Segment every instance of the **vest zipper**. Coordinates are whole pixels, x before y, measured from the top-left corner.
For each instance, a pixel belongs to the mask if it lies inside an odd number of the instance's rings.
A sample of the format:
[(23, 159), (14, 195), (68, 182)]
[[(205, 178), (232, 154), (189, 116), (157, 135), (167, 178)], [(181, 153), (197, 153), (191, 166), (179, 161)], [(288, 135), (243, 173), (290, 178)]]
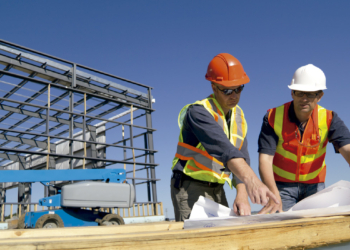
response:
[(303, 142), (305, 133), (307, 130), (308, 125), (309, 127), (309, 123), (310, 119), (309, 119), (306, 124), (304, 128), (304, 132), (302, 137), (298, 126), (297, 128), (300, 135), (300, 139), (301, 139), (298, 144), (297, 157), (297, 172), (296, 181), (299, 182), (300, 173), (301, 163), (301, 157), (303, 145), (304, 141)]
[(297, 154), (297, 169), (296, 178), (296, 182), (299, 182), (300, 168), (301, 152), (302, 146), (300, 145), (298, 145)]
[[(296, 178), (296, 182), (299, 182), (300, 172), (301, 157), (302, 149), (302, 145), (300, 145), (300, 143), (302, 144), (303, 142), (303, 138), (300, 132), (298, 127), (297, 129), (300, 136), (301, 142), (299, 139), (298, 143), (297, 156), (297, 169)], [(296, 139), (298, 140), (298, 138)]]

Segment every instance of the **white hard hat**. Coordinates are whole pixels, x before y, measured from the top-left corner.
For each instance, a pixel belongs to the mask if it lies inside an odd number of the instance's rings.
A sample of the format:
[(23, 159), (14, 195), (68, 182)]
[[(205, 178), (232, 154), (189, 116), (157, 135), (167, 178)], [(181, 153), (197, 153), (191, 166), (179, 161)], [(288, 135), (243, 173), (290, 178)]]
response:
[(315, 91), (327, 89), (326, 86), (326, 79), (325, 75), (321, 69), (311, 64), (308, 64), (308, 65), (298, 68), (294, 74), (291, 84), (288, 87), (293, 90), (306, 91)]

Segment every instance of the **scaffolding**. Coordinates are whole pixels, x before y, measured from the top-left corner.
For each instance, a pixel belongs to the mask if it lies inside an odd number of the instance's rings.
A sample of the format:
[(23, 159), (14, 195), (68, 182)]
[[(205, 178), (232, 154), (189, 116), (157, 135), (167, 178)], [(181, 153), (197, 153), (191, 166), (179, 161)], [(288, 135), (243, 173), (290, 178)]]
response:
[[(59, 169), (124, 168), (127, 173), (127, 179), (134, 184), (136, 193), (136, 203), (150, 203), (155, 205), (157, 201), (156, 179), (154, 153), (152, 119), (152, 102), (151, 87), (56, 57), (9, 42), (0, 39), (0, 65), (4, 65), (0, 72), (0, 170)], [(0, 183), (0, 219), (4, 216), (6, 201), (6, 191), (13, 188), (18, 188), (18, 204), (19, 214), (30, 210), (32, 187), (32, 183)], [(52, 186), (45, 188), (43, 196), (49, 196), (57, 193), (56, 187), (62, 186), (68, 182), (54, 182)], [(147, 188), (138, 188), (142, 184)]]

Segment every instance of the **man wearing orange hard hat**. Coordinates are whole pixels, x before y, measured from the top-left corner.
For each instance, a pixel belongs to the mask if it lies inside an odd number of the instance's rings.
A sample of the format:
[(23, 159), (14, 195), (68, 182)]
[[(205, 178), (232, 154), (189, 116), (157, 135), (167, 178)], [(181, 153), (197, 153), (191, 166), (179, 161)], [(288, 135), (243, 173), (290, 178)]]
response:
[[(180, 112), (178, 119), (180, 134), (176, 152), (172, 167), (171, 192), (176, 221), (182, 221), (189, 218), (193, 205), (201, 195), (223, 205), (228, 206), (223, 186), (225, 182), (236, 188), (237, 194), (233, 205), (234, 211), (237, 215), (251, 215), (250, 206), (248, 200), (248, 195), (253, 203), (265, 205), (270, 198), (279, 203), (274, 195), (258, 178), (250, 167), (250, 160), (247, 145), (247, 125), (243, 111), (238, 105), (244, 85), (250, 81), (241, 64), (235, 57), (226, 53), (221, 53), (214, 57), (209, 64), (205, 78), (211, 82), (212, 94), (207, 98), (185, 106)], [(231, 172), (233, 173), (232, 182), (229, 177)]]

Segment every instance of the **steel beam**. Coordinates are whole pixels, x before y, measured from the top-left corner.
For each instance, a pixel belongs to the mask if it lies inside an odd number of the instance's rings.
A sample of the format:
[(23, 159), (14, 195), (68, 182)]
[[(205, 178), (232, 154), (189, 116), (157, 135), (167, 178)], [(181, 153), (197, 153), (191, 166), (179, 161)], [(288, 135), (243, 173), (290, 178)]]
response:
[[(28, 103), (33, 100), (37, 97), (44, 93), (47, 89), (47, 86), (45, 86), (45, 87), (36, 93), (26, 100), (23, 102)], [(28, 116), (26, 117), (10, 127), (9, 129), (15, 128), (18, 126), (22, 124), (31, 118), (31, 117)], [(15, 112), (9, 112), (0, 119), (0, 123), (7, 118), (9, 118)], [(10, 142), (6, 142), (2, 144), (1, 143), (0, 147), (4, 146)], [(17, 108), (21, 108), (26, 104), (22, 104), (16, 107)], [(34, 77), (35, 75), (36, 74), (31, 74), (31, 77)], [(0, 103), (3, 101), (2, 99)], [(40, 112), (35, 111), (38, 113)], [(6, 132), (2, 133), (5, 134)], [(14, 89), (16, 89), (15, 87)]]
[[(10, 91), (3, 97), (5, 99), (1, 100), (0, 99), (0, 104), (5, 100), (10, 97), (16, 92), (23, 86), (28, 82), (28, 80), (24, 80), (22, 81), (15, 87)], [(14, 112), (10, 112), (0, 118), (0, 123), (11, 116)], [(33, 73), (28, 76), (31, 78), (33, 78), (35, 75), (35, 73)]]
[[(153, 140), (153, 135), (152, 131), (148, 131), (147, 136), (148, 145), (149, 149), (153, 150), (154, 149)], [(152, 192), (153, 202), (157, 203), (157, 195), (156, 182), (154, 181), (152, 181)], [(152, 127), (152, 121), (151, 112), (147, 110), (146, 111), (146, 126), (148, 127)], [(151, 179), (156, 179), (156, 174), (155, 169), (154, 167), (150, 167), (151, 177)], [(153, 152), (149, 152), (149, 161), (150, 163), (154, 163), (154, 154)], [(150, 98), (151, 96), (151, 89), (148, 89), (148, 92)], [(152, 106), (152, 102), (149, 103), (149, 107), (151, 110)]]
[[(70, 113), (69, 116), (69, 138), (72, 139), (73, 139), (74, 124), (74, 118), (72, 114)], [(72, 90), (70, 90), (69, 93), (69, 112), (74, 112), (73, 111), (74, 101), (74, 94)], [(76, 87), (76, 66), (74, 63), (72, 71), (73, 75), (71, 86), (72, 89)], [(70, 140), (69, 143), (69, 153), (72, 157), (73, 155), (73, 140)], [(72, 169), (74, 168), (73, 164), (73, 160), (71, 157), (69, 161), (70, 169)], [(82, 123), (82, 129), (84, 129), (84, 125)]]
[[(35, 54), (42, 55), (49, 58), (53, 59), (69, 64), (73, 64), (73, 63), (67, 60), (54, 56), (31, 49), (14, 43), (1, 39), (0, 38), (0, 43), (3, 44), (7, 47), (10, 45), (10, 47), (16, 47), (30, 52), (34, 52)], [(94, 69), (88, 67), (80, 64), (77, 64), (77, 66), (97, 73), (111, 77), (127, 82), (140, 86), (147, 88), (152, 88), (152, 87), (145, 85), (123, 78)]]
[(68, 155), (54, 153), (50, 153), (37, 151), (31, 151), (19, 149), (4, 148), (0, 148), (0, 151), (11, 152), (18, 153), (22, 153), (34, 155), (45, 155), (43, 156), (49, 155), (55, 157), (69, 158), (84, 159), (94, 161), (101, 161), (114, 163), (129, 164), (133, 164), (147, 166), (154, 166), (152, 167), (158, 166), (158, 164), (152, 163), (134, 162), (136, 163), (131, 162), (123, 161), (108, 159), (99, 158), (85, 157), (76, 155), (72, 156)]
[(0, 153), (0, 158), (6, 159), (9, 160), (16, 162), (19, 162), (19, 168), (21, 169), (25, 169), (25, 164), (26, 160), (24, 156), (22, 156), (14, 154)]
[[(4, 203), (6, 202), (6, 189), (4, 187), (4, 183), (0, 183), (0, 218), (4, 218), (5, 216), (5, 211), (6, 213), (5, 209), (6, 207)], [(4, 214), (2, 214), (2, 211), (4, 211)], [(3, 207), (4, 205), (4, 209), (2, 209)]]
[[(36, 73), (38, 77), (48, 80), (52, 82), (56, 80), (60, 80), (59, 84), (70, 87), (72, 83), (72, 79), (70, 76), (57, 73), (25, 62), (16, 60), (6, 56), (0, 54), (0, 64), (6, 65), (11, 64), (14, 69), (30, 74), (34, 72)], [(90, 91), (89, 92), (93, 93), (91, 90), (95, 91), (102, 94), (106, 94), (111, 96), (115, 98), (119, 98), (119, 101), (124, 100), (127, 102), (129, 102), (137, 104), (148, 107), (148, 100), (135, 98), (135, 97), (126, 96), (125, 94), (116, 92), (112, 90), (97, 86), (97, 85), (79, 80), (76, 80), (76, 86), (83, 88)]]
[[(94, 144), (105, 145), (106, 147), (109, 146), (121, 148), (132, 149), (131, 147), (125, 146), (120, 146), (115, 143), (114, 144), (108, 143), (97, 142)], [(4, 128), (0, 128), (0, 131), (6, 131), (16, 133), (21, 133), (24, 131), (6, 129)], [(155, 152), (153, 153), (159, 152), (156, 150), (152, 150), (145, 148), (140, 148), (134, 147), (135, 150), (150, 151)], [(47, 135), (37, 133), (27, 132), (25, 134), (38, 136), (40, 137), (45, 136)], [(67, 137), (62, 137), (58, 136), (54, 135), (56, 136), (49, 136), (52, 138), (64, 140), (68, 140)], [(84, 140), (82, 140), (74, 138), (73, 141), (82, 142), (84, 142)], [(85, 141), (88, 143), (92, 143), (92, 141)], [(139, 136), (140, 135), (137, 135), (133, 137), (135, 138)], [(95, 129), (97, 128), (93, 127), (91, 127)], [(0, 168), (1, 170), (1, 165)]]
[[(50, 106), (56, 103), (61, 100), (68, 95), (68, 92), (66, 92), (64, 93), (50, 102)], [(45, 123), (47, 123), (47, 119), (37, 124), (32, 127), (31, 127), (27, 130), (25, 132), (31, 131), (37, 128), (38, 127), (42, 126)], [(39, 109), (34, 112), (36, 113), (40, 113), (45, 110), (45, 109), (46, 108), (39, 108)], [(52, 116), (52, 117), (56, 117), (61, 114), (63, 114), (58, 112), (57, 113)], [(24, 119), (30, 118), (29, 116)], [(35, 139), (34, 137), (33, 139)], [(47, 107), (46, 109), (47, 110)]]
[[(43, 149), (47, 149), (47, 142), (43, 141), (34, 140), (32, 139), (28, 139), (20, 137), (12, 136), (4, 134), (0, 134), (0, 139), (11, 141), (18, 142), (22, 144), (26, 144), (29, 145)], [(50, 151), (52, 152), (56, 152), (56, 144), (50, 143)]]
[[(147, 182), (147, 190), (148, 200), (150, 203), (151, 199), (151, 190), (150, 181), (148, 180)], [(144, 134), (144, 148), (148, 148), (147, 138), (147, 134), (145, 132)], [(147, 168), (145, 168), (146, 172), (147, 178), (148, 179), (149, 179), (149, 169)], [(145, 162), (147, 162), (147, 153), (145, 150), (146, 155), (145, 158)]]
[[(57, 102), (70, 93), (66, 92), (61, 95), (61, 96), (54, 99), (51, 103), (52, 104)], [(42, 126), (43, 124), (47, 123), (47, 120), (43, 120), (43, 121), (30, 128), (29, 130), (33, 130), (38, 127)], [(48, 135), (48, 134), (56, 129), (64, 125), (62, 123), (50, 129), (49, 130), (46, 134)], [(52, 117), (56, 117), (62, 114), (62, 112), (57, 112), (57, 113), (52, 116)], [(79, 101), (74, 104), (74, 107), (78, 105), (80, 105), (80, 101)], [(69, 130), (66, 130), (60, 133), (58, 134), (63, 134), (67, 132)], [(45, 109), (42, 108), (42, 109), (37, 110), (36, 112), (40, 112)], [(38, 135), (33, 138), (34, 140), (42, 135)], [(93, 126), (90, 126), (88, 125), (89, 128), (93, 129)], [(69, 110), (69, 106), (68, 108), (63, 109), (65, 110)], [(86, 123), (84, 124), (83, 122), (83, 128)], [(26, 134), (28, 131), (27, 129)], [(50, 137), (52, 137), (51, 135)]]
[[(18, 202), (27, 204), (31, 202), (31, 183), (18, 183)], [(3, 158), (11, 160), (17, 162), (19, 162), (19, 170), (25, 170), (25, 164), (26, 160), (25, 157), (18, 155), (2, 153), (0, 153), (0, 157)], [(26, 210), (27, 212), (28, 210), (28, 205), (24, 205), (20, 208), (18, 205), (17, 210), (17, 214), (22, 213), (20, 214), (24, 214)]]
[[(29, 116), (42, 119), (45, 120), (47, 116), (44, 114), (34, 112), (20, 108), (16, 108), (2, 104), (0, 104), (0, 109), (12, 112)], [(70, 121), (62, 118), (58, 118), (53, 116), (50, 116), (49, 119), (51, 121), (64, 124), (69, 125)], [(81, 123), (74, 122), (74, 126), (79, 128), (83, 128), (83, 124)]]
[[(6, 94), (3, 98), (7, 99), (8, 98), (11, 96), (27, 83), (28, 83), (29, 80), (27, 79), (24, 80), (19, 83), (19, 84), (7, 93)], [(34, 78), (36, 75), (37, 74), (33, 72), (32, 71), (28, 77), (29, 78)], [(0, 102), (1, 103), (4, 101), (2, 100)], [(1, 64), (1, 60), (0, 62)]]
[[(12, 65), (8, 64), (7, 64), (5, 68), (2, 70), (7, 71), (9, 71), (12, 67)], [(0, 74), (0, 78), (2, 78), (4, 74)]]
[[(56, 83), (50, 83), (34, 78), (30, 78), (25, 76), (10, 72), (2, 70), (0, 70), (0, 74), (5, 74), (3, 75), (11, 76), (17, 78), (31, 81), (37, 83), (45, 85), (51, 84), (51, 86), (63, 90), (67, 91), (71, 90), (71, 88), (67, 86), (63, 86)], [(129, 99), (122, 96), (119, 98), (111, 98), (107, 91), (106, 95), (104, 95), (103, 90), (107, 90), (103, 88), (101, 90), (103, 95), (94, 93), (95, 92), (84, 91), (81, 89), (74, 89), (73, 91), (77, 93), (83, 94), (85, 93), (93, 97), (101, 98), (105, 100), (109, 100), (116, 103), (121, 104), (126, 104)], [(136, 104), (133, 104), (135, 108), (139, 108), (143, 110), (149, 110), (148, 105), (148, 101), (146, 106), (140, 106), (136, 101)], [(87, 90), (90, 89), (89, 84), (87, 86)], [(77, 81), (77, 85), (79, 85), (79, 81)], [(155, 110), (150, 110), (153, 111)]]
[[(96, 158), (97, 158), (97, 152), (96, 145), (97, 144), (93, 143), (91, 145), (90, 143), (91, 151), (91, 157)], [(97, 141), (96, 128), (94, 130), (90, 130), (90, 141), (96, 142)], [(93, 168), (97, 168), (97, 164), (98, 165), (96, 161), (91, 162), (93, 163)]]
[[(40, 90), (36, 93), (26, 100), (25, 99), (24, 103), (29, 103), (36, 98), (41, 95), (48, 90), (46, 85), (44, 88)], [(27, 118), (25, 118), (17, 123), (11, 126), (10, 129), (15, 128), (17, 126), (18, 126), (26, 121), (31, 118), (25, 117)], [(5, 119), (12, 115), (14, 113), (12, 112), (11, 112), (7, 114), (1, 119), (0, 118), (0, 122)], [(16, 107), (17, 108), (21, 108), (25, 106), (27, 104), (21, 104)], [(5, 100), (2, 99), (1, 101), (0, 99), (0, 103), (1, 103)], [(38, 113), (41, 111), (35, 111)], [(5, 98), (7, 97), (2, 97)]]
[(18, 186), (18, 201), (19, 203), (23, 203), (25, 204), (21, 206), (21, 210), (18, 205), (17, 211), (18, 215), (20, 210), (22, 211), (20, 213), (23, 215), (27, 211), (29, 211), (28, 207), (31, 202), (31, 199), (32, 187), (31, 183), (19, 183)]
[[(67, 72), (71, 70), (69, 67), (59, 63), (50, 60), (45, 58), (39, 57), (35, 55), (31, 54), (11, 48), (8, 47), (0, 44), (0, 50), (1, 50), (17, 55), (16, 59), (20, 59), (18, 57), (22, 57), (41, 63), (46, 66), (46, 65), (63, 71)], [(147, 94), (141, 92), (124, 86), (119, 84), (91, 74), (81, 71), (77, 70), (75, 71), (79, 77), (81, 77), (87, 79), (92, 80), (96, 82), (101, 83), (107, 86), (111, 86), (119, 90), (133, 94), (139, 96), (143, 96), (147, 99)], [(149, 87), (135, 82), (131, 82), (138, 85), (140, 86), (147, 87)], [(130, 82), (132, 81), (125, 79), (124, 79), (117, 77), (117, 79), (119, 79)], [(96, 70), (92, 69), (91, 70), (95, 72), (96, 72)], [(78, 65), (74, 63), (73, 63), (69, 63), (71, 64)], [(98, 72), (103, 74), (105, 74), (102, 72)], [(86, 68), (88, 67), (83, 67)]]

